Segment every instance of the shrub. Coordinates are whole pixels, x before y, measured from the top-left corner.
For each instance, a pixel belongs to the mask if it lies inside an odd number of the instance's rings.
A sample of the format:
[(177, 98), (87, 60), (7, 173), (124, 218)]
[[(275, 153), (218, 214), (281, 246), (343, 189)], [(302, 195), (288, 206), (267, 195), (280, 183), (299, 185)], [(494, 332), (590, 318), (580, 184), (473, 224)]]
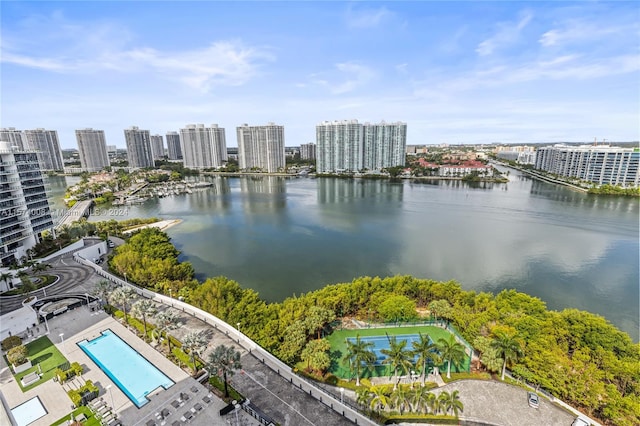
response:
[(83, 367), (77, 362), (73, 362), (71, 365), (71, 370), (73, 371), (74, 375), (80, 376), (83, 372)]
[(61, 383), (63, 383), (67, 380), (68, 376), (67, 372), (61, 369), (62, 368), (57, 368), (55, 371), (55, 376), (58, 377), (58, 381)]
[(96, 395), (99, 393), (99, 389), (89, 380), (81, 387), (77, 389), (72, 389), (66, 392), (76, 407), (82, 405), (83, 401), (83, 397), (88, 394), (95, 393)]
[(13, 348), (8, 351), (7, 356), (8, 361), (14, 365), (20, 365), (26, 362), (28, 353), (28, 351), (26, 347), (22, 345)]
[(22, 341), (20, 337), (18, 336), (9, 336), (2, 341), (1, 346), (2, 350), (4, 351), (8, 351), (13, 348), (21, 345)]

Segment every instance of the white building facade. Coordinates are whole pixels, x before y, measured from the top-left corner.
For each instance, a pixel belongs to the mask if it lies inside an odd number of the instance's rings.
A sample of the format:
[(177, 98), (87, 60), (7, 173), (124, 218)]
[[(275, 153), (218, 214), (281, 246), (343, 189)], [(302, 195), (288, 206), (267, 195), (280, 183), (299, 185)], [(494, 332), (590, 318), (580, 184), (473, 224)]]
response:
[(535, 168), (541, 170), (561, 176), (576, 178), (602, 185), (602, 184), (619, 185), (625, 187), (637, 187), (639, 183), (640, 150), (636, 148), (626, 148), (607, 146), (569, 146), (560, 144), (554, 146), (539, 148), (536, 153)]
[(37, 151), (40, 159), (41, 165), (43, 171), (60, 171), (64, 170), (64, 166), (63, 159), (58, 137), (57, 131), (39, 128), (32, 130), (25, 130), (23, 133), (23, 145), (24, 149)]
[(317, 147), (315, 143), (309, 143), (307, 144), (302, 144), (300, 147), (300, 158), (303, 160), (315, 160), (316, 158), (317, 152), (316, 147)]
[(47, 188), (46, 179), (41, 170), (37, 152), (19, 149), (12, 147), (9, 142), (0, 142), (0, 265), (7, 266), (15, 260), (27, 255), (27, 250), (35, 245), (40, 239), (42, 232), (53, 227), (53, 222), (47, 196)]
[(364, 170), (380, 170), (388, 167), (399, 166), (404, 166), (406, 157), (406, 140), (407, 124), (402, 122), (392, 123), (359, 124), (357, 120), (344, 120), (340, 121), (326, 121), (316, 125), (317, 161), (316, 166), (318, 173), (349, 172), (358, 172)]
[(12, 127), (8, 128), (0, 128), (0, 141), (4, 141), (9, 142), (10, 147), (16, 147), (19, 149), (24, 149), (23, 138), (23, 132)]
[(110, 165), (106, 144), (105, 134), (103, 130), (96, 130), (89, 128), (75, 131), (78, 145), (81, 164), (81, 168), (85, 171), (92, 172), (99, 171)]
[(180, 130), (180, 135), (181, 149), (185, 167), (194, 169), (221, 168), (227, 160), (226, 142), (225, 129), (213, 124), (209, 127), (205, 127), (204, 124), (191, 124)]
[(280, 171), (285, 168), (285, 151), (284, 126), (268, 123), (267, 125), (261, 126), (250, 126), (247, 124), (237, 127), (237, 136), (239, 168), (242, 170), (259, 170), (265, 172), (272, 173)]
[(153, 160), (159, 160), (164, 159), (165, 155), (164, 143), (162, 135), (156, 134), (158, 135), (151, 135), (151, 146), (152, 156)]

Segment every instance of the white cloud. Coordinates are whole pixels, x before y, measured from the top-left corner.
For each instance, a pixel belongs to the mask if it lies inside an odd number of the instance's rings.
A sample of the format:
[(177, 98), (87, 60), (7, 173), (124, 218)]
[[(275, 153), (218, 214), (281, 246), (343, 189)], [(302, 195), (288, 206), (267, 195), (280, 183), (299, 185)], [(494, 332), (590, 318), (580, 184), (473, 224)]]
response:
[(384, 20), (392, 16), (394, 14), (385, 7), (374, 9), (354, 9), (353, 7), (349, 7), (346, 14), (346, 18), (347, 26), (351, 28), (356, 28), (360, 29), (365, 28), (372, 28), (377, 26)]
[[(220, 40), (203, 47), (171, 52), (144, 46), (139, 47), (131, 46), (133, 37), (129, 35), (120, 35), (124, 30), (116, 25), (87, 23), (82, 25), (64, 22), (60, 14), (54, 14), (50, 19), (50, 23), (56, 24), (59, 31), (47, 38), (46, 30), (28, 43), (20, 41), (20, 32), (8, 36), (9, 41), (3, 43), (1, 58), (2, 63), (61, 73), (95, 74), (106, 70), (127, 73), (151, 72), (206, 93), (216, 86), (237, 86), (245, 83), (257, 74), (262, 62), (275, 60), (273, 56), (267, 48), (246, 46), (239, 40)], [(41, 16), (30, 20), (23, 31), (27, 31), (34, 25), (38, 24), (47, 28)], [(30, 49), (31, 45), (42, 46), (41, 53)]]
[[(348, 93), (353, 91), (369, 83), (375, 78), (376, 74), (374, 70), (366, 66), (352, 62), (341, 63), (335, 64), (335, 69), (340, 73), (330, 72), (315, 73), (310, 76), (313, 83), (328, 88), (332, 94), (337, 95)], [(343, 79), (346, 73), (347, 79), (339, 83), (329, 81), (334, 80)]]
[(520, 33), (528, 24), (533, 19), (533, 14), (529, 11), (521, 12), (521, 17), (517, 22), (499, 23), (498, 26), (498, 31), (491, 37), (481, 42), (476, 49), (476, 52), (481, 56), (486, 56), (491, 54), (496, 50), (517, 43)]
[(560, 25), (560, 28), (555, 28), (546, 32), (540, 37), (539, 42), (541, 45), (547, 47), (565, 45), (580, 42), (588, 42), (597, 41), (601, 42), (612, 37), (635, 37), (637, 39), (640, 34), (640, 26), (637, 22), (632, 24), (625, 24), (601, 22), (590, 22), (583, 20), (571, 19)]

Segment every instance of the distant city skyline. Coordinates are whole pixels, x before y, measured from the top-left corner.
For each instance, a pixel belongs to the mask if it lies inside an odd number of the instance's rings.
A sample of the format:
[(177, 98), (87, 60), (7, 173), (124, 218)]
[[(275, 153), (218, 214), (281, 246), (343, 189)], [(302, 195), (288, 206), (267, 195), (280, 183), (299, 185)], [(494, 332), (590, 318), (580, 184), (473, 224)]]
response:
[[(262, 2), (242, 3), (220, 2), (118, 2), (3, 2), (0, 19), (2, 99), (0, 106), (1, 126), (25, 130), (44, 128), (57, 131), (62, 149), (76, 148), (75, 130), (91, 127), (104, 130), (107, 144), (125, 148), (124, 129), (134, 122), (156, 135), (179, 130), (189, 123), (216, 123), (231, 130), (245, 123), (276, 122), (285, 127), (287, 147), (315, 141), (315, 124), (324, 121), (357, 119), (361, 122), (408, 122), (407, 144), (542, 143), (640, 140), (640, 108), (637, 97), (640, 72), (637, 41), (640, 34), (637, 5), (632, 2)], [(216, 25), (193, 26), (194, 19), (216, 15)], [(229, 138), (228, 147), (238, 144), (235, 138)]]

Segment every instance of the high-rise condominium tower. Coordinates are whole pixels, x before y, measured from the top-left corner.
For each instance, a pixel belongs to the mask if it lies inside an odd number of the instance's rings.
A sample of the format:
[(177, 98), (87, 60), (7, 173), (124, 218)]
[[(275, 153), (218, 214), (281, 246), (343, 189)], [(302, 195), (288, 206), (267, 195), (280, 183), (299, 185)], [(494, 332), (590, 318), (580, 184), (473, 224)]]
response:
[(317, 160), (316, 169), (318, 173), (351, 171), (352, 172), (360, 171), (363, 167), (363, 126), (355, 120), (332, 121), (334, 122), (325, 121), (316, 126)]
[(171, 160), (178, 160), (183, 159), (182, 149), (181, 148), (180, 137), (178, 133), (173, 131), (169, 131), (166, 135), (167, 146), (168, 154), (168, 158)]
[(393, 123), (387, 123), (383, 122), (375, 124), (365, 123), (363, 127), (364, 131), (363, 144), (363, 168), (369, 170), (380, 170), (388, 167), (399, 166), (404, 166), (406, 158), (406, 137), (407, 127), (406, 123), (399, 122)]
[(38, 151), (38, 156), (41, 162), (42, 170), (47, 171), (60, 170), (64, 170), (64, 165), (60, 146), (57, 131), (39, 128), (34, 130), (25, 130), (23, 133), (24, 148), (28, 150), (34, 150)]
[(309, 143), (307, 144), (301, 144), (300, 151), (300, 158), (303, 160), (315, 160), (316, 158), (316, 144), (314, 143)]
[(319, 173), (344, 172), (356, 172), (362, 170), (379, 170), (389, 167), (405, 165), (406, 149), (406, 123), (399, 122), (393, 123), (360, 124), (357, 120), (330, 121), (326, 121), (316, 126), (317, 158), (316, 168)]
[(23, 144), (23, 136), (22, 131), (16, 129), (12, 127), (4, 128), (0, 129), (0, 141), (4, 141), (9, 142), (11, 147), (16, 147), (19, 149), (23, 149), (24, 145)]
[(46, 193), (46, 178), (41, 172), (39, 159), (36, 153), (12, 147), (10, 142), (0, 142), (0, 262), (2, 266), (7, 266), (15, 260), (27, 255), (27, 250), (32, 247), (39, 241), (42, 231), (53, 227), (53, 223)]
[(108, 156), (104, 131), (87, 128), (88, 129), (76, 130), (76, 134), (81, 162), (81, 167), (86, 171), (92, 172), (101, 170), (106, 167), (110, 166), (110, 162)]
[(154, 166), (154, 162), (152, 152), (152, 147), (150, 139), (150, 134), (149, 130), (140, 130), (137, 126), (133, 126), (124, 130), (129, 167), (134, 168), (145, 168)]
[(264, 126), (249, 126), (247, 123), (237, 128), (237, 135), (239, 166), (241, 170), (257, 169), (271, 173), (276, 172), (285, 167), (285, 154), (284, 127), (273, 123), (269, 123)]
[(165, 155), (164, 150), (164, 146), (163, 139), (162, 135), (151, 135), (151, 146), (152, 156), (153, 160), (158, 160), (163, 159)]
[(212, 124), (211, 127), (205, 127), (203, 123), (195, 125), (191, 124), (180, 130), (181, 148), (184, 160), (184, 166), (187, 168), (199, 169), (212, 168), (220, 168), (227, 159), (225, 129), (220, 127), (216, 124)]

